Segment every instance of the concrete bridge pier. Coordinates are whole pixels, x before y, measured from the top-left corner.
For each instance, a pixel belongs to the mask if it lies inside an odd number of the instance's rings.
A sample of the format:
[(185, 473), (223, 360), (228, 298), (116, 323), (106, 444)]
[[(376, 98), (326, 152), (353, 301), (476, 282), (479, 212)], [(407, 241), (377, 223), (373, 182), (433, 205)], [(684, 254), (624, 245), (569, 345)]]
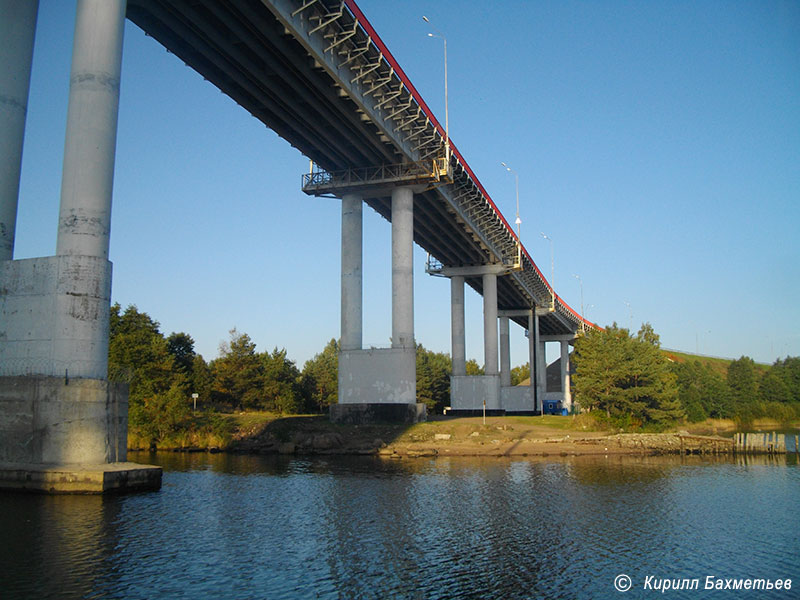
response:
[(558, 408), (566, 411), (571, 414), (574, 410), (572, 399), (570, 373), (570, 356), (569, 345), (575, 341), (575, 334), (563, 334), (561, 335), (550, 335), (541, 337), (542, 354), (543, 356), (545, 351), (544, 347), (547, 342), (558, 342), (560, 350), (559, 370), (558, 381), (559, 386), (557, 391), (550, 391), (546, 390), (546, 378), (543, 384), (545, 388), (543, 395), (545, 402), (556, 403)]
[(500, 396), (501, 406), (507, 414), (538, 414), (535, 384), (535, 366), (531, 373), (531, 382), (529, 386), (511, 386), (510, 357), (510, 343), (509, 320), (513, 318), (527, 318), (528, 346), (529, 355), (528, 359), (529, 365), (535, 365), (534, 325), (535, 319), (535, 309), (519, 309), (517, 310), (505, 310), (499, 311), (501, 338), (501, 381)]
[(500, 377), (501, 387), (507, 387), (511, 386), (511, 368), (510, 345), (509, 320), (509, 316), (499, 316), (500, 342)]
[(545, 345), (541, 338), (539, 316), (537, 313), (534, 319), (534, 334), (532, 344), (536, 347), (535, 358), (535, 368), (531, 380), (535, 380), (537, 405), (537, 410), (542, 410), (546, 391), (546, 362)]
[(24, 135), (38, 4), (38, 0), (23, 2), (16, 0), (0, 0), (0, 40), (3, 40), (0, 50), (0, 115), (0, 261), (12, 260), (13, 256)]
[(465, 303), (464, 290), (465, 280), (464, 276), (454, 276), (450, 278), (451, 284), (451, 353), (452, 367), (451, 372), (453, 377), (461, 377), (466, 376), (466, 354), (465, 331)]
[[(451, 335), (452, 357), (451, 394), (451, 410), (456, 411), (484, 411), (497, 412), (501, 411), (500, 400), (500, 372), (498, 368), (498, 334), (497, 277), (506, 273), (509, 269), (504, 264), (460, 267), (444, 267), (436, 272), (451, 279)], [(481, 277), (483, 286), (484, 376), (466, 376), (464, 297), (464, 285), (466, 277)]]
[(344, 194), (342, 202), (342, 326), (338, 373), (338, 404), (330, 406), (330, 419), (335, 422), (360, 423), (383, 421), (418, 422), (426, 419), (426, 405), (416, 403), (416, 347), (414, 335), (413, 296), (413, 186), (395, 186), (392, 190), (392, 348), (362, 349), (362, 269), (363, 251), (362, 197), (355, 194)]
[[(5, 290), (0, 303), (0, 487), (41, 491), (98, 493), (102, 492), (160, 488), (161, 469), (127, 463), (127, 387), (107, 381), (111, 264), (108, 260), (111, 205), (123, 35), (126, 0), (78, 0), (72, 61), (56, 256), (14, 261), (6, 250), (0, 266), (0, 286)], [(13, 18), (12, 29), (28, 30), (36, 18), (29, 12), (10, 10), (8, 1), (0, 4), (0, 19)], [(17, 46), (18, 73), (31, 68), (26, 48), (18, 50), (33, 38), (29, 31)], [(0, 158), (4, 167), (19, 161), (16, 141)], [(10, 225), (8, 206), (16, 203), (16, 193), (3, 199), (3, 224)]]
[(344, 351), (362, 350), (362, 329), (363, 325), (362, 306), (363, 301), (362, 262), (363, 201), (361, 197), (355, 194), (345, 194), (342, 199), (341, 272), (341, 329), (340, 348)]
[(560, 374), (562, 386), (562, 392), (563, 396), (562, 403), (562, 407), (571, 413), (573, 408), (571, 393), (570, 366), (570, 362), (569, 341), (561, 339), (560, 342)]

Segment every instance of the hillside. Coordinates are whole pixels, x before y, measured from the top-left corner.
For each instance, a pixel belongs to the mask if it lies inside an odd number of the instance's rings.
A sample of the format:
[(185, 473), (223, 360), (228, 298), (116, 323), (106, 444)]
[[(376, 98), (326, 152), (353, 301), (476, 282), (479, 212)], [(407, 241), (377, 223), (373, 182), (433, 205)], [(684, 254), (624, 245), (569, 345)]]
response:
[[(724, 377), (727, 377), (727, 371), (729, 366), (733, 359), (720, 358), (694, 354), (667, 349), (661, 349), (669, 360), (680, 363), (697, 361), (702, 364), (707, 365)], [(769, 365), (761, 363), (755, 363), (756, 369), (762, 373), (768, 370)]]

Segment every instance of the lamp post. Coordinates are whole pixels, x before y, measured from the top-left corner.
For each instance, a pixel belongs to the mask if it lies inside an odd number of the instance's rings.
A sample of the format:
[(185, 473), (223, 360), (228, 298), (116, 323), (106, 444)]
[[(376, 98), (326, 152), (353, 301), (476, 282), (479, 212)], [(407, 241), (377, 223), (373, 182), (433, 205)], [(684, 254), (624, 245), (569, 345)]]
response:
[[(579, 275), (575, 274), (573, 276), (579, 281), (581, 293), (581, 319), (585, 321), (584, 314), (584, 307), (583, 292), (582, 281)], [(584, 328), (584, 324), (582, 322), (582, 328)]]
[(632, 333), (632, 308), (630, 302), (626, 301), (623, 301), (626, 306), (628, 307), (629, 315), (629, 333)]
[(449, 130), (448, 88), (447, 63), (447, 38), (441, 31), (434, 27), (428, 18), (423, 15), (423, 20), (431, 26), (431, 28), (437, 33), (427, 33), (428, 37), (436, 38), (437, 37), (443, 40), (444, 52), (444, 77), (445, 99), (445, 144), (447, 169), (449, 169), (450, 161)]
[(541, 232), (541, 237), (542, 237), (550, 242), (551, 256), (551, 285), (554, 293), (555, 286), (554, 279), (554, 259), (553, 240), (543, 232)]
[(516, 216), (515, 223), (517, 227), (517, 236), (519, 242), (520, 240), (520, 230), (521, 220), (519, 212), (519, 178), (518, 173), (509, 167), (505, 162), (501, 162), (501, 165), (509, 172), (514, 175), (515, 179), (516, 201)]
[(596, 306), (593, 304), (591, 304), (585, 307), (586, 314), (584, 316), (584, 317), (588, 322), (588, 313), (589, 309), (593, 308)]

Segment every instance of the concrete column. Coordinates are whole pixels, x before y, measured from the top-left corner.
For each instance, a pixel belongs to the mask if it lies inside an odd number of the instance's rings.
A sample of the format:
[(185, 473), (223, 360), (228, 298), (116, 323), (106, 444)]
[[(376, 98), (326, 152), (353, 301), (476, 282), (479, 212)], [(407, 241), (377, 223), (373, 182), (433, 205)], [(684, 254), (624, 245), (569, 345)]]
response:
[(538, 397), (536, 391), (536, 373), (539, 371), (535, 368), (536, 352), (536, 341), (538, 330), (538, 323), (535, 314), (535, 309), (532, 309), (528, 317), (528, 331), (529, 353), (529, 368), (530, 378), (531, 396), (534, 401), (534, 410), (538, 410), (537, 401)]
[(55, 372), (75, 377), (106, 379), (107, 374), (111, 264), (108, 260), (111, 209), (123, 38), (126, 7), (126, 0), (78, 0), (76, 15), (63, 167), (59, 224), (56, 250), (61, 270), (70, 271), (62, 288), (56, 292), (53, 361)]
[(0, 0), (0, 87), (0, 261), (13, 259), (13, 254), (25, 124), (38, 4), (38, 0)]
[(497, 275), (493, 274), (484, 274), (482, 277), (483, 281), (484, 321), (484, 363), (485, 375), (498, 375), (498, 337), (497, 314)]
[(571, 411), (572, 406), (570, 386), (569, 361), (569, 342), (565, 340), (561, 340), (561, 358), (560, 362), (561, 368), (561, 385), (563, 394), (562, 407)]
[(539, 317), (535, 316), (535, 330), (536, 356), (536, 368), (535, 370), (537, 390), (537, 394), (539, 401), (538, 409), (543, 409), (544, 400), (546, 389), (546, 364), (545, 343), (541, 340), (539, 328)]
[(500, 317), (499, 321), (500, 337), (500, 378), (501, 386), (511, 386), (510, 346), (509, 331), (509, 317)]
[(413, 292), (413, 191), (406, 187), (397, 187), (392, 190), (392, 348), (415, 348), (414, 335)]
[(363, 325), (362, 310), (363, 301), (362, 282), (363, 206), (361, 196), (349, 194), (342, 197), (341, 281), (341, 350), (360, 350), (362, 346), (362, 329)]
[(462, 276), (453, 276), (451, 279), (451, 335), (452, 357), (452, 376), (466, 376), (465, 328), (465, 307), (464, 288), (465, 278)]
[(126, 0), (78, 0), (73, 48), (63, 168), (57, 250), (57, 255), (93, 256), (107, 259), (108, 253), (122, 53)]

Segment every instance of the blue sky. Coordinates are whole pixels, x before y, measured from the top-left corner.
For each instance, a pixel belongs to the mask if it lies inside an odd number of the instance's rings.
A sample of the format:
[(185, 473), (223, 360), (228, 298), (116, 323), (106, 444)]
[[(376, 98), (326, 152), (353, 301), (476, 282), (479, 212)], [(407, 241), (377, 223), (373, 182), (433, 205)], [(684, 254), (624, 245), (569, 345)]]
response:
[[(550, 247), (540, 231), (554, 239), (556, 291), (579, 312), (581, 276), (586, 317), (602, 325), (651, 322), (665, 347), (726, 357), (747, 355), (766, 363), (800, 350), (800, 2), (532, 2), (412, 1), (360, 0), (360, 7), (440, 120), (444, 121), (442, 41), (430, 38), (423, 14), (448, 37), (450, 136), (509, 221), (515, 216), (514, 178), (499, 165), (503, 160), (519, 173), (523, 243), (546, 275), (550, 274)], [(112, 224), (113, 302), (135, 304), (160, 322), (164, 332), (185, 331), (194, 336), (197, 351), (212, 360), (231, 327), (249, 333), (261, 351), (283, 346), (300, 367), (339, 332), (339, 201), (306, 197), (299, 188), (309, 161), (131, 23), (126, 24)], [(25, 142), (15, 258), (53, 255), (55, 248), (74, 11), (71, 0), (41, 0)], [(368, 209), (365, 213), (364, 342), (387, 346), (390, 333), (390, 225)], [(415, 267), (416, 339), (432, 350), (449, 352), (449, 282), (424, 275), (425, 254), (417, 248)], [(481, 297), (467, 291), (467, 354), (482, 363)], [(521, 329), (512, 327), (512, 362), (526, 363), (527, 345)]]

